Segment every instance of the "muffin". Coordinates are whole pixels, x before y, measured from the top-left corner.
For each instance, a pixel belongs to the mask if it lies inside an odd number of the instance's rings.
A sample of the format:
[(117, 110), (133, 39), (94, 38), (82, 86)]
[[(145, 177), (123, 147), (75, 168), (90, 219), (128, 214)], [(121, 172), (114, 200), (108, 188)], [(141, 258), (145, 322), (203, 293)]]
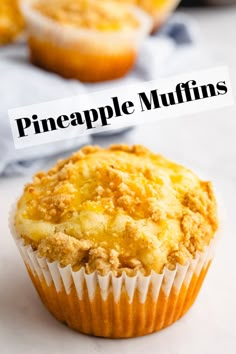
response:
[(34, 176), (33, 182), (26, 186), (13, 214), (14, 224), (12, 230), (30, 276), (43, 303), (56, 318), (79, 332), (105, 337), (116, 338), (140, 336), (157, 331), (171, 324), (183, 316), (195, 300), (212, 260), (218, 222), (216, 202), (211, 183), (202, 181), (191, 171), (156, 154), (141, 146), (114, 145), (106, 149), (95, 146), (87, 146), (67, 159), (59, 161), (49, 172), (40, 172)]
[(172, 12), (177, 6), (179, 4), (180, 0), (115, 0), (118, 1), (122, 1), (122, 2), (135, 4), (141, 8), (151, 16), (153, 20), (153, 26), (152, 31), (155, 32), (158, 28), (162, 26), (168, 18)]
[(94, 0), (31, 0), (28, 2), (24, 3), (22, 8), (28, 28), (28, 40), (30, 51), (31, 61), (35, 64), (68, 78), (78, 79), (85, 82), (96, 82), (120, 78), (129, 72), (134, 66), (139, 48), (150, 29), (151, 21), (148, 15), (138, 8), (127, 4), (104, 0), (100, 1)]
[(19, 9), (19, 0), (1, 0), (0, 3), (0, 46), (11, 42), (15, 40), (19, 35), (22, 31), (24, 27), (23, 17), (22, 16)]

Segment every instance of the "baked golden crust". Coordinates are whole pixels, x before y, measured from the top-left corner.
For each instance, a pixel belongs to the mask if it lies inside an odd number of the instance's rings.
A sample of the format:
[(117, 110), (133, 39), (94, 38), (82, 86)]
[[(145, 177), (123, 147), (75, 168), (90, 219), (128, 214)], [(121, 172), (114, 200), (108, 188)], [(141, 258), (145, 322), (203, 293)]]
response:
[(94, 29), (102, 31), (116, 31), (135, 28), (139, 26), (139, 22), (130, 9), (126, 4), (121, 4), (118, 2), (103, 0), (98, 1), (96, 0), (38, 0), (34, 6), (34, 9), (57, 22), (62, 24), (82, 28)]
[(18, 6), (19, 0), (1, 0), (0, 3), (0, 45), (8, 43), (14, 40), (23, 29), (24, 25), (23, 19)]
[(88, 145), (67, 159), (60, 161), (50, 171), (36, 174), (32, 183), (26, 185), (24, 192), (18, 203), (16, 215), (16, 232), (39, 251), (40, 256), (46, 257), (51, 261), (57, 260), (64, 266), (70, 263), (75, 270), (84, 265), (88, 274), (96, 270), (103, 275), (110, 271), (117, 275), (124, 271), (130, 275), (135, 274), (138, 270), (147, 275), (153, 270), (160, 274), (165, 266), (174, 269), (177, 263), (183, 264), (195, 256), (197, 251), (203, 251), (213, 237), (217, 227), (217, 218), (216, 203), (210, 182), (203, 182), (189, 170), (160, 156), (152, 153), (142, 146), (114, 145), (107, 149)]

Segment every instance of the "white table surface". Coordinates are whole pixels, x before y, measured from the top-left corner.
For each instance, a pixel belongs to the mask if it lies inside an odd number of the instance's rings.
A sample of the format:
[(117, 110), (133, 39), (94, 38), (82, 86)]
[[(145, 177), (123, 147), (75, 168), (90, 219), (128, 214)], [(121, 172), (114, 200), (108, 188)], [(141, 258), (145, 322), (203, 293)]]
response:
[[(187, 315), (175, 324), (158, 333), (140, 338), (124, 340), (110, 340), (90, 337), (76, 333), (58, 322), (45, 310), (32, 286), (8, 229), (8, 211), (11, 204), (22, 189), (23, 184), (31, 177), (0, 178), (0, 223), (1, 227), (0, 248), (0, 354), (83, 353), (126, 354), (130, 353), (191, 354), (236, 354), (236, 284), (235, 279), (236, 259), (235, 255), (236, 245), (236, 214), (235, 210), (236, 190), (236, 108), (232, 107), (175, 120), (162, 121), (155, 125), (141, 126), (125, 138), (127, 142), (145, 144), (152, 149), (192, 168), (203, 176), (212, 179), (224, 203), (227, 213), (227, 219), (224, 225), (223, 235), (217, 250), (217, 254), (197, 301)], [(216, 62), (229, 65), (231, 77), (235, 93), (236, 75), (236, 52), (235, 43), (236, 21), (236, 7), (230, 9), (185, 11), (193, 15), (201, 28), (203, 44), (212, 52)], [(124, 139), (117, 137), (116, 142)], [(113, 140), (108, 138), (106, 144)]]

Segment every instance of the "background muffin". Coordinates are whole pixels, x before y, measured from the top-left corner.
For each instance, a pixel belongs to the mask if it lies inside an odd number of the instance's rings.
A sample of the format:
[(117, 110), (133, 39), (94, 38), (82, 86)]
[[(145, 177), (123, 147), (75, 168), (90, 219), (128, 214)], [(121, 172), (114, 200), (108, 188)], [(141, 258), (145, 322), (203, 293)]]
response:
[(82, 81), (88, 81), (92, 82), (115, 79), (123, 76), (132, 68), (135, 62), (138, 50), (144, 38), (150, 30), (151, 22), (148, 16), (136, 7), (107, 0), (100, 1), (92, 0), (32, 0), (24, 4), (22, 8), (28, 26), (29, 44), (32, 62), (49, 70), (57, 73), (65, 77), (78, 79)]
[(177, 6), (179, 4), (180, 0), (120, 0), (124, 2), (135, 4), (141, 8), (145, 11), (152, 17), (153, 21), (153, 31), (157, 30), (161, 25), (163, 25), (173, 11)]
[[(214, 236), (217, 226), (216, 203), (210, 182), (203, 182), (190, 171), (140, 146), (113, 146), (109, 149), (102, 149), (98, 147), (86, 147), (68, 159), (60, 162), (47, 173), (40, 173), (36, 175), (33, 182), (26, 186), (23, 194), (18, 203), (15, 218), (15, 226), (18, 237), (17, 242), (33, 281), (44, 303), (59, 320), (64, 321), (71, 327), (83, 332), (100, 336), (115, 337), (127, 337), (146, 334), (160, 329), (172, 323), (182, 316), (194, 302), (211, 261)], [(136, 326), (139, 319), (140, 326)]]
[(16, 39), (18, 35), (23, 31), (24, 25), (23, 18), (19, 9), (19, 1), (21, 0), (1, 0), (0, 3), (0, 45), (6, 44)]

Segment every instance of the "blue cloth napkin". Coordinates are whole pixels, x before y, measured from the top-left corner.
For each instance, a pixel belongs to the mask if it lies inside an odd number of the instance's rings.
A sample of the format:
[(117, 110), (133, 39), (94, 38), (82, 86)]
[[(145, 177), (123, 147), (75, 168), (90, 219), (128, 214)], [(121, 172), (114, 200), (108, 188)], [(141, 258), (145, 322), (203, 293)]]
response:
[(203, 56), (199, 51), (197, 43), (197, 34), (191, 19), (185, 16), (176, 13), (163, 28), (156, 34), (147, 38), (142, 48), (134, 70), (127, 76), (119, 80), (96, 84), (83, 84), (78, 81), (72, 80), (66, 80), (57, 75), (47, 72), (32, 65), (28, 61), (28, 53), (26, 44), (22, 42), (14, 45), (0, 48), (0, 176), (7, 175), (26, 174), (31, 173), (40, 168), (47, 158), (53, 156), (60, 156), (83, 145), (91, 142), (92, 138), (91, 136), (82, 137), (34, 147), (29, 149), (15, 150), (8, 117), (7, 111), (12, 108), (63, 98), (87, 92), (107, 89), (118, 86), (132, 84), (136, 82), (152, 80), (179, 72), (184, 71), (187, 63), (189, 69), (194, 68), (194, 62), (199, 67), (199, 58)]

